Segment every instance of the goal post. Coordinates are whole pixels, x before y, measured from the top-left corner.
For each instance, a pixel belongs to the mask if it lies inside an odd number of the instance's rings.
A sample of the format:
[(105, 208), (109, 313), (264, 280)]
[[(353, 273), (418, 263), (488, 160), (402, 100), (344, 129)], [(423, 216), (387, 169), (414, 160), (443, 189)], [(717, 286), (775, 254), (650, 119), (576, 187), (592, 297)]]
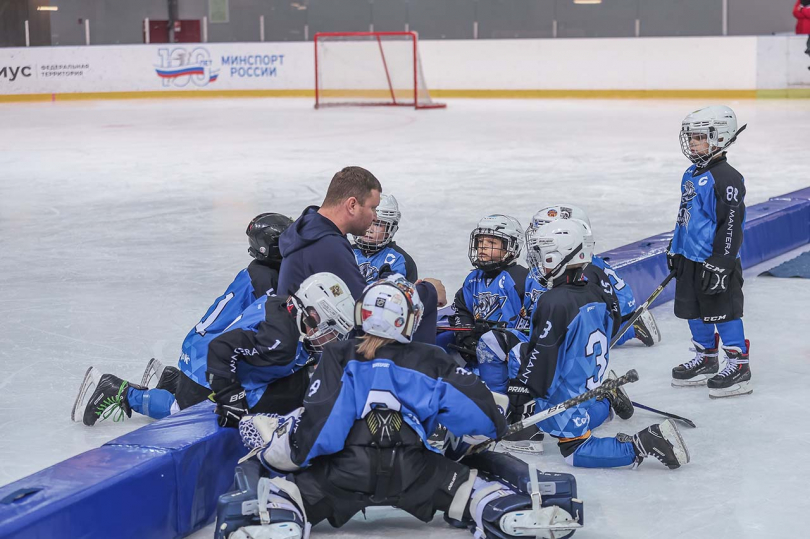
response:
[(406, 106), (421, 109), (444, 108), (445, 104), (435, 102), (431, 99), (422, 70), (418, 46), (418, 35), (414, 32), (321, 32), (314, 35), (315, 53), (315, 108), (331, 106)]

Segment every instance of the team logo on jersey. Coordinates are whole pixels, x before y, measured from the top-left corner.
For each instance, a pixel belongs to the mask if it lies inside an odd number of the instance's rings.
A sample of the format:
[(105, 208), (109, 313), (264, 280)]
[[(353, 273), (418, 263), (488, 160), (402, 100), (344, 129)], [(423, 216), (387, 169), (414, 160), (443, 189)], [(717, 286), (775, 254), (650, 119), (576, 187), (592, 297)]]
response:
[(680, 204), (678, 216), (676, 221), (678, 226), (687, 226), (691, 217), (689, 210), (691, 206), (690, 202), (696, 195), (694, 184), (690, 181), (685, 182)]
[(506, 301), (507, 297), (504, 295), (493, 294), (492, 292), (480, 292), (476, 298), (475, 304), (473, 309), (473, 313), (476, 319), (481, 320), (487, 320), (497, 311), (503, 306)]
[(360, 271), (363, 277), (366, 282), (370, 282), (376, 280), (378, 276), (379, 272), (378, 268), (374, 266), (369, 262), (364, 262), (359, 265)]

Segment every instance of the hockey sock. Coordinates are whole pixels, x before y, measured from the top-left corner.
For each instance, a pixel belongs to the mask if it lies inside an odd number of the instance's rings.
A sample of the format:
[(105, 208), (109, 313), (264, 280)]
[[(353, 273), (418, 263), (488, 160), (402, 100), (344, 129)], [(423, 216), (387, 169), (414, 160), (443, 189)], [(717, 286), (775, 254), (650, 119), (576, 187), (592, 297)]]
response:
[(570, 455), (564, 458), (567, 463), (576, 467), (595, 468), (604, 468), (628, 466), (633, 464), (636, 459), (636, 453), (632, 441), (621, 442), (616, 438), (600, 438), (591, 436), (584, 442)]
[(634, 327), (631, 326), (619, 339), (616, 344), (617, 347), (632, 339), (636, 338)]
[[(692, 335), (693, 341), (705, 349), (715, 349), (715, 342), (714, 335), (715, 329), (714, 324), (705, 323), (700, 319), (690, 319), (688, 322)], [(718, 330), (720, 325), (718, 323)]]
[(745, 355), (748, 351), (745, 342), (743, 323), (741, 319), (737, 319), (730, 321), (716, 324), (716, 327), (722, 341), (723, 347), (739, 347)]
[(176, 408), (175, 403), (175, 398), (169, 391), (160, 389), (151, 389), (149, 390), (137, 389), (130, 386), (127, 391), (127, 399), (132, 410), (140, 414), (145, 415), (154, 419), (161, 419), (172, 414), (172, 408)]
[(589, 428), (594, 429), (611, 419), (611, 405), (609, 399), (607, 398), (600, 400), (595, 400), (588, 409), (589, 422), (588, 423)]

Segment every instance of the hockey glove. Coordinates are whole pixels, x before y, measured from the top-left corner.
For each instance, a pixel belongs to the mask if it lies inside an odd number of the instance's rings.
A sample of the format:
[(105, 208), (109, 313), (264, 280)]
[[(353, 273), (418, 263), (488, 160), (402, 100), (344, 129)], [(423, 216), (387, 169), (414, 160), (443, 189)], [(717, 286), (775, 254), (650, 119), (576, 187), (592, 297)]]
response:
[(209, 383), (214, 391), (214, 400), (217, 404), (215, 412), (219, 417), (218, 422), (220, 426), (225, 427), (237, 428), (241, 418), (249, 413), (249, 408), (244, 388), (237, 382), (225, 382), (215, 383)]
[(506, 416), (508, 424), (514, 423), (521, 420), (525, 415), (527, 410), (530, 409), (534, 401), (531, 395), (529, 388), (524, 384), (516, 379), (511, 379), (507, 389), (507, 395), (509, 399), (509, 405)]
[(243, 442), (251, 451), (241, 462), (256, 454), (264, 466), (274, 471), (292, 472), (301, 468), (292, 461), (290, 440), (297, 428), (305, 408), (301, 407), (286, 415), (268, 414), (247, 415), (239, 422), (239, 429)]
[(703, 262), (702, 277), (702, 290), (704, 294), (709, 295), (719, 294), (725, 292), (728, 288), (728, 282), (736, 260), (730, 260), (726, 257), (712, 256)]
[(667, 269), (671, 272), (676, 269), (679, 265), (682, 255), (678, 254), (673, 254), (671, 251), (672, 240), (670, 242), (667, 249), (666, 256)]

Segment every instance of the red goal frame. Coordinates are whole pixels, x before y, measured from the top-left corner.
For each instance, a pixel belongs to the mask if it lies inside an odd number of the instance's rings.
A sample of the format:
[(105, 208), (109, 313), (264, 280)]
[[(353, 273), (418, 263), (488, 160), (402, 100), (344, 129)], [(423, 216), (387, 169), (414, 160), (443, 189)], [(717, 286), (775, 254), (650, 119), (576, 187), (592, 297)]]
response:
[[(315, 109), (331, 106), (413, 106), (416, 110), (445, 108), (447, 104), (441, 103), (420, 104), (418, 97), (419, 91), (419, 70), (418, 37), (417, 33), (412, 31), (406, 32), (319, 32), (314, 35), (315, 61)], [(319, 39), (324, 37), (375, 37), (379, 48), (392, 101), (375, 103), (350, 102), (325, 104), (321, 103), (319, 79), (319, 58), (318, 51)], [(391, 82), (391, 78), (386, 60), (381, 38), (387, 36), (409, 37), (412, 42), (413, 94), (413, 104), (397, 102), (394, 88)]]

